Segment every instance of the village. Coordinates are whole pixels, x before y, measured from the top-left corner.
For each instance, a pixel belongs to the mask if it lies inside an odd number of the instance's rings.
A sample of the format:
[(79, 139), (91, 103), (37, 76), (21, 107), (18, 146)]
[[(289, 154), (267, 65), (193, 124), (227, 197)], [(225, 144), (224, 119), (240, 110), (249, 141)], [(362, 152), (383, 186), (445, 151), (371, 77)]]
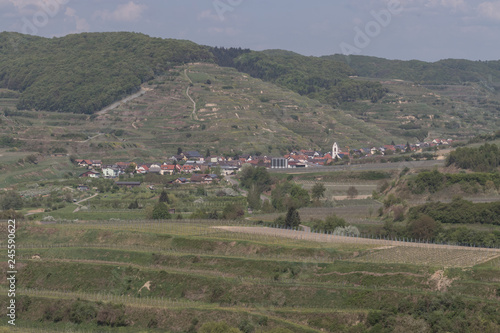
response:
[(307, 150), (293, 151), (281, 157), (264, 156), (260, 154), (256, 155), (244, 155), (232, 157), (214, 156), (203, 156), (199, 151), (187, 151), (170, 157), (164, 162), (150, 163), (118, 162), (111, 164), (103, 164), (101, 160), (85, 159), (74, 159), (74, 163), (89, 170), (78, 176), (84, 178), (101, 178), (114, 179), (126, 174), (145, 174), (172, 175), (178, 174), (183, 176), (171, 181), (178, 184), (190, 183), (209, 184), (218, 180), (223, 176), (235, 175), (244, 164), (275, 169), (322, 167), (337, 164), (349, 164), (354, 160), (360, 160), (375, 156), (389, 156), (397, 154), (416, 152), (421, 152), (425, 149), (435, 149), (452, 144), (452, 140), (435, 139), (431, 141), (412, 144), (393, 144), (376, 147), (355, 149), (351, 150), (347, 147), (343, 152), (335, 141), (332, 150), (326, 153), (314, 150)]

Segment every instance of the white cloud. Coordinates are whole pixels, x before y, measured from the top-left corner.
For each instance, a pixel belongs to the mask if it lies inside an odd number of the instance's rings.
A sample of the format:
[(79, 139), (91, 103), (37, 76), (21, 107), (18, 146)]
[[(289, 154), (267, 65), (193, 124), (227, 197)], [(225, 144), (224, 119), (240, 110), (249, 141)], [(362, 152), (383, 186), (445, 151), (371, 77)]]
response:
[(197, 17), (198, 20), (204, 20), (206, 19), (214, 21), (220, 21), (220, 20), (219, 16), (215, 14), (212, 10), (207, 10), (200, 12)]
[(90, 30), (90, 26), (87, 21), (83, 18), (81, 18), (77, 15), (76, 14), (76, 10), (70, 7), (67, 7), (66, 10), (65, 15), (70, 19), (74, 20), (76, 27), (76, 31), (74, 32), (83, 32), (88, 31)]
[(497, 1), (493, 2), (485, 2), (481, 3), (478, 7), (478, 13), (483, 17), (484, 17), (496, 20), (500, 20), (500, 1)]
[(111, 20), (111, 21), (132, 22), (141, 19), (143, 13), (148, 7), (145, 5), (136, 4), (134, 1), (130, 1), (126, 4), (123, 4), (118, 6), (115, 10), (111, 12), (107, 10), (100, 10), (95, 12), (93, 16), (95, 18), (99, 18), (106, 21)]

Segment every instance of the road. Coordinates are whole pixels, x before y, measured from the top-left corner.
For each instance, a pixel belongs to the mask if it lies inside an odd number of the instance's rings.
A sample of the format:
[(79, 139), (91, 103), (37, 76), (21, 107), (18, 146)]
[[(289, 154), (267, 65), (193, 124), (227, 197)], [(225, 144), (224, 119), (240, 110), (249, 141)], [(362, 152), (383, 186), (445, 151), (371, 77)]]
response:
[(430, 160), (428, 161), (413, 161), (409, 162), (387, 163), (358, 164), (354, 165), (329, 166), (321, 167), (298, 168), (278, 169), (269, 169), (269, 173), (285, 173), (290, 174), (311, 173), (335, 171), (365, 171), (388, 170), (402, 170), (406, 167), (411, 169), (420, 168), (425, 168), (440, 167), (445, 165), (445, 161), (441, 160)]
[(391, 247), (398, 246), (422, 248), (449, 249), (483, 251), (487, 251), (493, 254), (500, 254), (500, 249), (491, 248), (491, 249), (475, 247), (467, 247), (461, 246), (421, 243), (407, 242), (379, 239), (375, 239), (352, 237), (341, 236), (324, 234), (312, 233), (310, 231), (300, 231), (280, 229), (264, 227), (244, 227), (220, 226), (215, 228), (233, 232), (237, 232), (249, 234), (255, 234), (287, 238), (323, 242), (330, 242), (346, 244), (360, 244), (377, 245), (381, 247)]

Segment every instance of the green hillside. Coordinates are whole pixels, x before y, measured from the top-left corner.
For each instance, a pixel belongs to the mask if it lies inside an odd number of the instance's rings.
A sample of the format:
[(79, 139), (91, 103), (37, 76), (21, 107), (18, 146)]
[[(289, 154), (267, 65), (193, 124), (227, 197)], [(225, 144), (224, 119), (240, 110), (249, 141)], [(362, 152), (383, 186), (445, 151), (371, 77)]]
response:
[(384, 79), (388, 78), (405, 80), (423, 84), (461, 84), (467, 82), (480, 82), (493, 88), (500, 88), (500, 61), (474, 61), (459, 59), (447, 59), (438, 61), (433, 63), (415, 60), (408, 61), (394, 60), (365, 56), (358, 56), (352, 55), (347, 58), (343, 55), (334, 55), (321, 58), (325, 60), (333, 60), (348, 64), (357, 75), (365, 77)]
[(142, 34), (122, 32), (118, 33), (90, 33), (70, 35), (60, 38), (50, 39), (5, 32), (0, 34), (0, 87), (22, 92), (17, 107), (21, 109), (30, 109), (91, 114), (119, 99), (138, 90), (141, 84), (167, 71), (175, 65), (202, 60), (208, 60), (212, 57), (206, 48), (187, 41), (152, 38)]

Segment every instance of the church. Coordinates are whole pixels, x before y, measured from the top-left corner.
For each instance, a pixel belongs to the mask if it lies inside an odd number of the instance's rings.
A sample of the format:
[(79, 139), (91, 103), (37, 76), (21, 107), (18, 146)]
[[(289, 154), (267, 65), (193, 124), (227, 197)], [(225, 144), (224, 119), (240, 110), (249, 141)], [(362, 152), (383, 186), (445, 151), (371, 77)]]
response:
[(336, 159), (342, 159), (345, 157), (349, 158), (349, 152), (341, 152), (338, 146), (337, 142), (336, 141), (333, 145), (331, 153), (331, 159), (335, 160)]

